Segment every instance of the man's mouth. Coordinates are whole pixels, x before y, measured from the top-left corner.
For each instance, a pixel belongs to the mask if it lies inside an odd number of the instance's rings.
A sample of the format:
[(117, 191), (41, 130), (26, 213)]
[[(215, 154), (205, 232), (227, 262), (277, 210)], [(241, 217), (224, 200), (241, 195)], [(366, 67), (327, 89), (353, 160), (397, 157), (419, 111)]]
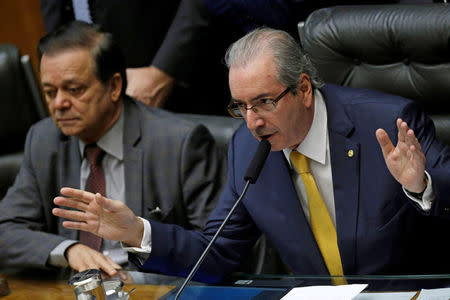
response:
[(259, 138), (269, 140), (271, 140), (269, 139), (277, 133), (270, 133), (272, 134), (259, 135)]
[(56, 120), (58, 121), (56, 122), (61, 123), (69, 123), (77, 120), (77, 118), (60, 118)]

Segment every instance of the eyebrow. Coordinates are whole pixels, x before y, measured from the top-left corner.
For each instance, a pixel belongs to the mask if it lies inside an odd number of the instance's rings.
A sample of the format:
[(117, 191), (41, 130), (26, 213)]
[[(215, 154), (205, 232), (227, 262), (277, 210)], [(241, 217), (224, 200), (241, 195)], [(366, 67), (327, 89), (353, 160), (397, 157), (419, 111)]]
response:
[[(250, 100), (249, 103), (251, 103), (257, 100), (265, 98), (271, 98), (271, 97), (269, 93), (262, 93), (255, 97)], [(231, 97), (231, 101), (239, 103), (246, 103), (243, 101), (238, 99), (232, 98)]]
[[(74, 79), (69, 79), (64, 81), (63, 80), (62, 85), (75, 84), (83, 85), (85, 83), (82, 83)], [(54, 85), (48, 82), (41, 82), (42, 86), (47, 87), (54, 87)]]

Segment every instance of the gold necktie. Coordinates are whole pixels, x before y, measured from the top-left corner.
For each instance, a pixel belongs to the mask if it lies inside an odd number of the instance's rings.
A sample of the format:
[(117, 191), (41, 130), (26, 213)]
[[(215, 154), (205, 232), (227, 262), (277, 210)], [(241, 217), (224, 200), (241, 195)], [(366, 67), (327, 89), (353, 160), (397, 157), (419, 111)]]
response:
[[(328, 211), (321, 197), (312, 174), (310, 172), (308, 164), (308, 159), (302, 154), (296, 151), (292, 151), (290, 155), (291, 160), (301, 177), (306, 189), (308, 203), (312, 230), (330, 275), (335, 276), (343, 276), (343, 270), (337, 242), (337, 234)], [(342, 278), (336, 278), (332, 280), (336, 284), (346, 284), (346, 280)]]

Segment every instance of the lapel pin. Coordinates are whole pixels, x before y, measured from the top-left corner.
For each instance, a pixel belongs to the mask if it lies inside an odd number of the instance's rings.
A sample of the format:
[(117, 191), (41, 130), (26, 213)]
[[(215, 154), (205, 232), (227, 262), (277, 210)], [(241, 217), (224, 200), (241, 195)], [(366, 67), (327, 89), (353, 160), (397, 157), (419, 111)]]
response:
[(348, 150), (348, 154), (347, 152), (348, 156), (349, 157), (353, 157), (354, 155), (354, 151), (352, 150)]

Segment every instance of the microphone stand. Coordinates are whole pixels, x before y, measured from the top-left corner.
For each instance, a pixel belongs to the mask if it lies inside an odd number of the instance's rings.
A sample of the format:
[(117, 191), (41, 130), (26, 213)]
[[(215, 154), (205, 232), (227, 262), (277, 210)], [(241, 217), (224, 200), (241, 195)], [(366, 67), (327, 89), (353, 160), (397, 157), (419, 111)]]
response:
[(241, 200), (246, 193), (247, 190), (249, 186), (251, 180), (249, 179), (248, 179), (241, 195), (235, 203), (228, 214), (215, 234), (205, 249), (197, 262), (187, 277), (178, 291), (174, 299), (175, 300), (177, 300), (186, 286), (189, 281), (190, 283), (190, 281), (198, 269), (208, 253), (212, 245), (218, 237), (221, 232), (231, 216), (241, 201)]

